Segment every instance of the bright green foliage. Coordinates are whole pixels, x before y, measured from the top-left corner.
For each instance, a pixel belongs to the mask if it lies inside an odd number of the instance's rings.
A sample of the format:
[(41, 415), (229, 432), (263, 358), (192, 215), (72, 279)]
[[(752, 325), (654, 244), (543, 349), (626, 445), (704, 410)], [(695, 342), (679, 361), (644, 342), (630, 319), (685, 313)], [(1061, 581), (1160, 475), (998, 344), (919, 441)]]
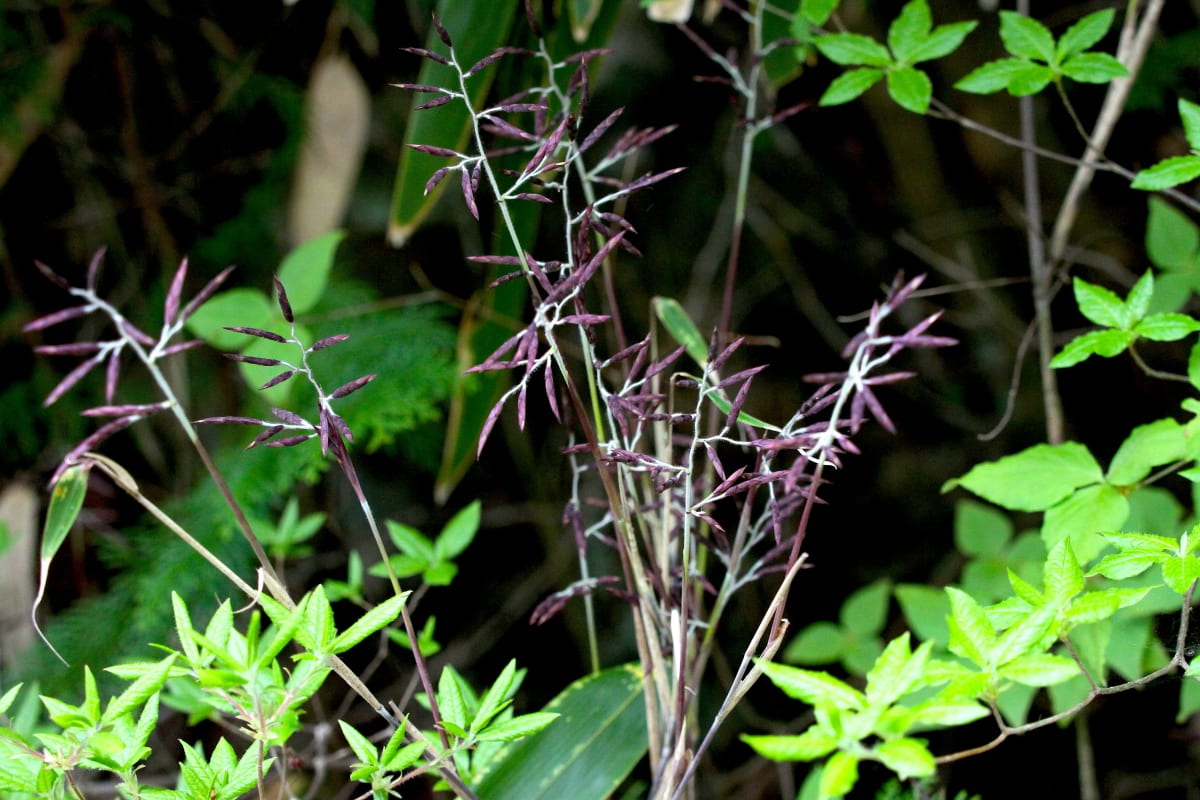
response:
[(840, 65), (857, 67), (836, 78), (819, 100), (822, 106), (839, 105), (854, 100), (885, 77), (889, 94), (901, 107), (919, 114), (926, 113), (932, 98), (932, 83), (926, 72), (916, 69), (913, 65), (945, 56), (957, 49), (978, 23), (973, 21), (934, 26), (927, 0), (909, 0), (889, 28), (886, 46), (865, 35), (849, 33), (829, 34), (814, 38), (814, 44), (823, 55)]
[(1200, 546), (1200, 525), (1184, 533), (1177, 539), (1166, 536), (1143, 534), (1106, 534), (1106, 538), (1118, 548), (1118, 552), (1107, 556), (1098, 563), (1089, 574), (1099, 574), (1111, 579), (1120, 580), (1139, 575), (1152, 566), (1160, 566), (1163, 583), (1179, 595), (1186, 594), (1200, 573), (1200, 558), (1196, 555)]
[(186, 758), (180, 766), (180, 776), (177, 789), (173, 790), (146, 788), (141, 796), (155, 800), (235, 800), (255, 788), (260, 770), (264, 772), (269, 768), (274, 759), (265, 757), (261, 762), (254, 748), (247, 749), (239, 759), (229, 742), (222, 737), (213, 749), (212, 758), (206, 759), (200, 747), (182, 743)]
[(1185, 136), (1191, 151), (1190, 155), (1171, 157), (1139, 173), (1132, 184), (1133, 188), (1154, 191), (1170, 188), (1200, 177), (1200, 105), (1180, 98), (1178, 102), (1178, 108), (1184, 129)]
[(387, 797), (398, 774), (418, 762), (426, 747), (425, 743), (419, 740), (408, 744), (404, 743), (405, 723), (398, 726), (380, 752), (367, 737), (342, 719), (339, 724), (348, 745), (358, 760), (352, 767), (350, 779), (370, 784), (372, 797)]
[(1193, 292), (1200, 290), (1200, 228), (1186, 215), (1160, 198), (1152, 196), (1149, 201), (1149, 210), (1145, 238), (1145, 248), (1150, 261), (1161, 271), (1156, 278), (1151, 310), (1157, 312), (1173, 312), (1181, 309)]
[(956, 503), (954, 528), (955, 542), (958, 551), (971, 559), (963, 567), (960, 583), (962, 588), (981, 602), (994, 602), (1010, 595), (1011, 588), (1008, 576), (1009, 570), (1027, 580), (1032, 580), (1039, 574), (1046, 555), (1046, 548), (1035, 532), (1027, 531), (1014, 537), (1012, 522), (1006, 514), (990, 506), (964, 499)]
[[(35, 613), (43, 598), (49, 569), (55, 555), (75, 523), (82, 509), (87, 490), (89, 468), (85, 466), (72, 466), (66, 470), (52, 488), (50, 502), (44, 526), (39, 558), (39, 586), (33, 605)], [(34, 628), (58, 658), (62, 658), (42, 633), (34, 618)]]
[[(452, 561), (468, 547), (478, 531), (481, 515), (481, 505), (479, 501), (475, 501), (457, 513), (432, 540), (410, 526), (389, 519), (386, 524), (389, 535), (400, 552), (389, 559), (396, 576), (402, 578), (420, 575), (425, 583), (432, 586), (444, 586), (449, 584), (457, 573), (457, 567)], [(386, 576), (387, 572), (383, 564), (377, 564), (370, 568), (370, 574), (376, 576)]]
[(839, 614), (839, 624), (828, 622), (817, 622), (799, 631), (782, 655), (783, 660), (800, 665), (815, 665), (839, 662), (852, 674), (863, 676), (869, 671), (884, 648), (880, 635), (887, 621), (887, 613), (891, 591), (891, 582), (885, 579), (880, 579), (852, 593), (843, 604)]
[(864, 760), (879, 761), (903, 778), (932, 776), (936, 765), (924, 742), (909, 735), (918, 731), (963, 724), (988, 715), (988, 710), (969, 696), (942, 694), (902, 703), (908, 695), (939, 682), (940, 675), (930, 669), (931, 641), (911, 650), (907, 633), (890, 642), (867, 675), (865, 691), (858, 690), (828, 674), (768, 663), (761, 664), (764, 674), (785, 693), (812, 706), (817, 722), (799, 735), (759, 736), (743, 735), (743, 740), (765, 757), (775, 760), (815, 760), (830, 756), (822, 772), (819, 791), (820, 798), (842, 797), (849, 792), (857, 781), (859, 763)]
[(1083, 334), (1070, 342), (1051, 362), (1051, 367), (1060, 368), (1071, 366), (1084, 360), (1094, 354), (1104, 357), (1113, 357), (1123, 352), (1140, 339), (1155, 341), (1177, 341), (1200, 329), (1200, 322), (1184, 314), (1174, 313), (1148, 313), (1154, 292), (1154, 275), (1148, 270), (1134, 285), (1126, 299), (1122, 300), (1111, 291), (1076, 277), (1073, 284), (1076, 301), (1081, 312), (1087, 319), (1105, 329)]
[(1061, 83), (1063, 77), (1086, 83), (1105, 83), (1128, 74), (1124, 66), (1112, 55), (1087, 51), (1105, 36), (1113, 22), (1114, 10), (1107, 9), (1087, 15), (1074, 24), (1056, 42), (1050, 30), (1036, 20), (1011, 11), (1000, 11), (1000, 37), (1010, 57), (990, 62), (979, 67), (955, 84), (956, 88), (973, 93), (988, 94), (1004, 89), (1014, 96), (1032, 95), (1041, 91), (1052, 82)]
[(314, 549), (305, 543), (320, 531), (325, 522), (325, 514), (317, 512), (300, 517), (298, 500), (294, 496), (288, 499), (276, 524), (262, 523), (252, 525), (268, 555), (275, 559), (293, 559), (313, 555)]

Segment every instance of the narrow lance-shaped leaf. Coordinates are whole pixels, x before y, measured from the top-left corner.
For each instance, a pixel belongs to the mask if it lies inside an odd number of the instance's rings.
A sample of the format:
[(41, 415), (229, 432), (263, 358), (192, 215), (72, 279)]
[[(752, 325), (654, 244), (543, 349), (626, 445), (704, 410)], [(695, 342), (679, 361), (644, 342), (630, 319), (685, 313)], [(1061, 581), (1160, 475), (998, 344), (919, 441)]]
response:
[(31, 613), (33, 626), (42, 640), (63, 663), (67, 663), (44, 635), (37, 623), (36, 612), (44, 595), (49, 566), (78, 517), (86, 497), (89, 469), (88, 465), (78, 465), (67, 468), (54, 485), (43, 531), (43, 537), (40, 550), (39, 585)]

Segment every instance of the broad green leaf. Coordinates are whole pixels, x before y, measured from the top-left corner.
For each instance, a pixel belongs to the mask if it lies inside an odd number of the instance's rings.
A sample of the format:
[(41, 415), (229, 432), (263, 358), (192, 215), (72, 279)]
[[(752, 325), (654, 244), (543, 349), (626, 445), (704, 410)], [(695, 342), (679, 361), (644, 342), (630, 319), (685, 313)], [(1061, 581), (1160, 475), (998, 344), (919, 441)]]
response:
[(36, 611), (40, 606), (46, 587), (49, 568), (54, 557), (77, 520), (87, 493), (89, 466), (76, 466), (67, 467), (51, 490), (51, 496), (44, 525), (39, 560), (39, 583), (31, 614), (31, 624), (47, 647), (65, 664), (64, 659), (42, 633), (36, 617)]
[(1022, 656), (1000, 667), (999, 673), (1002, 677), (1027, 686), (1044, 687), (1064, 682), (1080, 674), (1079, 666), (1070, 658), (1043, 653)]
[(1038, 511), (1045, 510), (1068, 496), (1077, 488), (1102, 481), (1103, 471), (1084, 445), (1068, 442), (1060, 445), (1036, 445), (1016, 454), (1004, 457), (996, 461), (979, 464), (962, 477), (947, 482), (942, 488), (943, 493), (960, 486), (1002, 507), (1022, 511)]
[(1000, 37), (1007, 51), (1014, 56), (1042, 61), (1048, 63), (1053, 62), (1055, 55), (1055, 43), (1051, 32), (1039, 21), (1012, 11), (1000, 11)]
[(800, 669), (795, 667), (763, 662), (761, 666), (764, 673), (777, 687), (790, 697), (801, 700), (813, 706), (825, 705), (848, 710), (859, 710), (865, 705), (865, 699), (862, 693), (827, 673)]
[(1027, 62), (1023, 69), (1015, 71), (1007, 86), (1009, 93), (1015, 97), (1034, 95), (1042, 91), (1055, 78), (1055, 71), (1049, 67)]
[(1050, 550), (1045, 564), (1044, 579), (1046, 599), (1056, 608), (1064, 608), (1071, 599), (1082, 592), (1085, 584), (1083, 572), (1071, 547), (1070, 538), (1062, 540)]
[(1136, 427), (1119, 447), (1110, 464), (1105, 478), (1108, 483), (1118, 486), (1132, 485), (1142, 480), (1156, 467), (1182, 459), (1185, 455), (1186, 435), (1185, 428), (1172, 418), (1167, 418)]
[(1104, 53), (1083, 53), (1071, 57), (1061, 65), (1062, 73), (1073, 80), (1085, 83), (1102, 84), (1128, 75), (1128, 71), (1123, 64), (1111, 55)]
[(1056, 46), (1056, 60), (1060, 63), (1071, 56), (1081, 53), (1096, 44), (1106, 35), (1112, 24), (1115, 13), (1113, 9), (1105, 9), (1087, 15), (1072, 25), (1059, 39)]
[(1016, 77), (1027, 72), (1030, 66), (1027, 62), (1018, 59), (1006, 58), (985, 63), (971, 72), (956, 83), (954, 87), (962, 91), (979, 94), (988, 94), (1007, 89)]
[(842, 626), (848, 630), (860, 634), (877, 634), (882, 630), (887, 618), (887, 612), (891, 591), (890, 581), (886, 579), (878, 579), (867, 586), (857, 590), (849, 596), (842, 606), (839, 616)]
[(402, 553), (421, 560), (426, 564), (432, 564), (438, 560), (434, 544), (425, 536), (414, 528), (405, 524), (391, 520), (384, 520), (389, 536), (395, 545)]
[(814, 38), (814, 44), (823, 55), (839, 65), (852, 66), (886, 67), (892, 64), (892, 58), (884, 46), (868, 36), (851, 33), (835, 33)]
[(828, 730), (815, 724), (799, 735), (790, 736), (784, 735), (742, 735), (741, 739), (763, 757), (776, 761), (811, 761), (826, 756), (837, 747), (837, 739)]
[(1080, 312), (1093, 323), (1104, 327), (1124, 329), (1130, 326), (1134, 320), (1131, 319), (1124, 302), (1112, 291), (1077, 277), (1073, 279), (1074, 296)]
[(300, 245), (287, 254), (283, 260), (278, 273), (279, 280), (285, 288), (290, 305), (297, 314), (311, 310), (325, 293), (337, 248), (345, 237), (345, 231), (332, 231), (316, 237)]
[(956, 548), (965, 555), (975, 558), (988, 557), (999, 557), (1012, 537), (1012, 524), (1007, 515), (997, 509), (969, 499), (962, 499), (955, 504), (954, 533)]
[(855, 100), (882, 79), (886, 73), (881, 69), (873, 68), (860, 68), (847, 71), (834, 80), (822, 95), (819, 101), (820, 106), (831, 106), (843, 104)]
[(784, 661), (804, 665), (816, 665), (833, 663), (840, 659), (846, 637), (838, 625), (825, 621), (815, 623), (804, 628), (795, 636), (785, 649), (781, 657)]
[(1200, 151), (1200, 105), (1179, 97), (1177, 106), (1185, 132), (1185, 136), (1193, 151)]
[[(1176, 718), (1176, 725), (1184, 725), (1200, 708), (1200, 680), (1181, 680), (1180, 700)], [(1200, 659), (1193, 659), (1185, 675), (1196, 678), (1195, 670), (1200, 669)]]
[(887, 87), (889, 95), (902, 107), (917, 114), (924, 114), (928, 109), (932, 94), (932, 84), (928, 76), (921, 70), (909, 66), (887, 72)]
[(951, 586), (944, 589), (950, 600), (951, 612), (948, 619), (950, 651), (967, 659), (982, 667), (989, 663), (992, 649), (996, 640), (996, 632), (981, 608), (976, 601), (960, 589)]
[(504, 746), (486, 766), (472, 788), (478, 796), (490, 800), (605, 800), (646, 753), (647, 742), (640, 670), (633, 664), (609, 669), (575, 682), (548, 704), (542, 712), (560, 714), (553, 725), (535, 734)]
[(934, 758), (922, 741), (911, 738), (901, 738), (883, 742), (874, 748), (874, 753), (882, 763), (904, 780), (915, 777), (926, 777), (933, 774), (937, 770)]
[(399, 616), (410, 592), (404, 592), (399, 595), (394, 595), (368, 611), (335, 639), (330, 646), (329, 652), (336, 653), (344, 652), (360, 642), (368, 636), (389, 625)]
[(1178, 270), (1187, 270), (1195, 268), (1197, 253), (1200, 248), (1200, 229), (1183, 213), (1159, 197), (1153, 195), (1149, 200), (1149, 207), (1145, 240), (1147, 254), (1152, 262), (1161, 269)]
[(1200, 577), (1200, 558), (1190, 555), (1168, 557), (1163, 563), (1162, 569), (1163, 579), (1166, 584), (1171, 590), (1180, 595), (1185, 595), (1195, 580)]
[(1150, 315), (1141, 320), (1133, 329), (1134, 333), (1141, 337), (1155, 341), (1176, 341), (1183, 338), (1200, 329), (1200, 323), (1194, 318), (1185, 314), (1175, 313), (1160, 313)]
[(707, 341), (681, 304), (675, 299), (661, 296), (653, 298), (652, 305), (659, 321), (695, 362), (702, 367), (706, 366), (708, 351)]
[(933, 641), (940, 647), (947, 647), (949, 642), (949, 632), (947, 617), (950, 608), (948, 599), (944, 591), (921, 584), (901, 584), (896, 587), (895, 594), (906, 621), (920, 639)]
[(920, 730), (964, 725), (990, 715), (987, 707), (976, 701), (955, 701), (935, 699), (921, 704), (915, 708), (910, 730)]
[(1113, 589), (1099, 590), (1083, 594), (1071, 604), (1067, 617), (1069, 627), (1087, 625), (1108, 619), (1121, 608), (1137, 603), (1150, 591), (1149, 587), (1138, 589)]
[(215, 295), (200, 307), (187, 319), (185, 326), (190, 332), (206, 341), (216, 349), (226, 351), (239, 351), (248, 346), (254, 339), (244, 334), (225, 330), (224, 326), (233, 325), (258, 328), (277, 332), (280, 322), (278, 310), (263, 291), (250, 288), (235, 288)]
[(379, 763), (378, 751), (369, 739), (344, 720), (339, 719), (338, 722), (347, 744), (362, 765), (373, 766)]
[(938, 26), (931, 34), (908, 53), (908, 62), (913, 64), (944, 57), (958, 48), (969, 33), (979, 24), (974, 21), (969, 21)]
[(1128, 516), (1128, 500), (1118, 489), (1106, 483), (1083, 488), (1075, 492), (1066, 499), (1047, 510), (1044, 518), (1041, 534), (1048, 551), (1064, 539), (1069, 538), (1076, 555), (1082, 563), (1089, 562), (1103, 550), (1105, 543), (1099, 532), (1121, 528)]
[(844, 751), (839, 751), (832, 756), (825, 765), (821, 776), (820, 793), (822, 798), (840, 798), (849, 792), (854, 786), (858, 778), (858, 757)]
[(1131, 184), (1132, 188), (1150, 191), (1158, 191), (1176, 186), (1193, 180), (1200, 176), (1200, 155), (1187, 155), (1168, 158), (1149, 168), (1139, 172)]
[(1094, 355), (1105, 357), (1113, 357), (1123, 352), (1136, 339), (1136, 335), (1130, 331), (1107, 329), (1086, 333), (1073, 339), (1050, 362), (1051, 368), (1060, 369), (1070, 367)]
[(911, 52), (930, 34), (932, 27), (932, 16), (926, 0), (911, 0), (903, 6), (900, 13), (889, 26), (887, 37), (887, 44), (897, 63), (907, 64), (911, 62)]
[(839, 4), (840, 0), (801, 0), (799, 8), (799, 15), (814, 25), (823, 25)]
[(476, 500), (455, 514), (438, 535), (435, 545), (436, 556), (440, 559), (452, 559), (462, 553), (473, 540), (479, 528), (481, 517), (481, 502)]

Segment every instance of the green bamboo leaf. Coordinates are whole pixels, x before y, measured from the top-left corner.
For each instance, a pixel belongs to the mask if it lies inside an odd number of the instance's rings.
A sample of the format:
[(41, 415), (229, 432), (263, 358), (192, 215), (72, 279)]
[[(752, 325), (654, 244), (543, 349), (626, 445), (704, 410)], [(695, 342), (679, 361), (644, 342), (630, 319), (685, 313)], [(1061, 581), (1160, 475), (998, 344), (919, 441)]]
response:
[(665, 297), (656, 297), (651, 301), (656, 316), (664, 327), (698, 365), (704, 367), (707, 363), (707, 341), (681, 304), (676, 299)]
[(1023, 511), (1042, 511), (1069, 496), (1076, 488), (1103, 481), (1103, 472), (1086, 447), (1078, 443), (1068, 442), (1060, 445), (1038, 445), (996, 461), (979, 464), (962, 477), (947, 482), (942, 488), (943, 493), (960, 486), (991, 502), (1009, 509)]
[(51, 489), (51, 497), (43, 530), (39, 562), (39, 584), (31, 612), (32, 626), (45, 644), (63, 663), (67, 663), (43, 634), (37, 620), (36, 613), (44, 596), (50, 564), (72, 528), (82, 508), (87, 492), (89, 465), (75, 465), (67, 468)]
[(622, 665), (581, 679), (568, 687), (543, 709), (543, 713), (555, 713), (560, 716), (551, 726), (523, 739), (505, 745), (487, 765), (472, 788), (478, 796), (492, 800), (557, 800), (562, 797), (577, 800), (605, 800), (645, 754), (647, 744), (640, 669), (634, 665)]
[[(397, 247), (404, 245), (432, 207), (445, 184), (441, 183), (426, 196), (425, 185), (431, 175), (445, 163), (445, 159), (413, 150), (406, 145), (422, 144), (463, 151), (470, 132), (470, 114), (462, 102), (453, 102), (447, 105), (414, 113), (407, 126), (392, 196), (388, 234), (389, 243)], [(443, 25), (455, 42), (455, 53), (459, 64), (465, 69), (504, 44), (510, 34), (518, 5), (517, 0), (438, 0), (437, 9)], [(458, 88), (458, 77), (454, 70), (431, 60), (424, 59), (416, 84)], [(479, 108), (490, 88), (497, 70), (487, 69), (474, 76), (468, 86), (472, 106)], [(425, 45), (428, 50), (444, 52), (445, 48), (437, 33), (431, 26)]]

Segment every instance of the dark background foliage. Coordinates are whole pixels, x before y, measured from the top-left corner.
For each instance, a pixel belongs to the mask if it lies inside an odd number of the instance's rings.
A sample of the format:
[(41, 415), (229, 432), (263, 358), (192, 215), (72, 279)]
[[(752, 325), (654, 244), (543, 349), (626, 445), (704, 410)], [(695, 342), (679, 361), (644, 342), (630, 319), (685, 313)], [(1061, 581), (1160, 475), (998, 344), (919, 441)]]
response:
[[(482, 680), (514, 656), (531, 671), (522, 703), (533, 709), (582, 672), (584, 652), (576, 609), (540, 629), (525, 624), (535, 603), (573, 578), (574, 545), (559, 524), (566, 483), (559, 454), (564, 437), (535, 403), (525, 433), (509, 419), (444, 507), (434, 505), (432, 487), (441, 447), (458, 308), (481, 279), (461, 254), (485, 249), (455, 192), (448, 192), (420, 232), (401, 250), (386, 245), (387, 209), (410, 99), (388, 83), (413, 80), (419, 64), (398, 48), (424, 41), (429, 3), (305, 0), (296, 3), (37, 2), (10, 0), (0, 17), (0, 257), (5, 289), (0, 311), (0, 481), (42, 485), (62, 453), (90, 429), (76, 414), (100, 396), (97, 379), (47, 411), (39, 403), (64, 372), (63, 364), (34, 359), (20, 325), (61, 305), (64, 297), (32, 268), (37, 258), (75, 279), (97, 247), (109, 248), (103, 285), (134, 320), (154, 321), (172, 270), (186, 254), (196, 286), (232, 262), (236, 285), (264, 289), (288, 247), (285, 218), (306, 125), (305, 88), (319, 54), (340, 49), (350, 57), (372, 98), (368, 143), (353, 191), (331, 287), (318, 309), (322, 334), (354, 329), (338, 356), (371, 370), (394, 369), (400, 388), (370, 387), (376, 414), (393, 413), (385, 433), (360, 458), (366, 489), (379, 514), (431, 532), (476, 496), (484, 502), (484, 532), (465, 556), (455, 588), (432, 590), (421, 611), (438, 615), (439, 658)], [(820, 110), (814, 103), (837, 70), (822, 62), (779, 89), (778, 106), (813, 100), (814, 105), (759, 139), (733, 329), (754, 339), (744, 358), (770, 364), (747, 408), (759, 418), (785, 418), (805, 396), (802, 373), (839, 368), (838, 351), (855, 325), (842, 318), (866, 308), (897, 271), (930, 273), (928, 303), (948, 310), (938, 332), (961, 339), (960, 347), (913, 357), (920, 378), (886, 390), (899, 436), (870, 429), (828, 493), (807, 542), (813, 558), (788, 611), (795, 627), (834, 616), (848, 592), (882, 575), (897, 581), (936, 582), (953, 578), (952, 503), (938, 487), (975, 464), (1044, 439), (1034, 359), (1018, 363), (1018, 346), (1031, 314), (1016, 150), (897, 109), (878, 89), (853, 105)], [(678, 30), (649, 23), (632, 2), (622, 2), (607, 56), (594, 71), (593, 122), (624, 105), (626, 125), (680, 125), (647, 155), (642, 168), (688, 167), (687, 172), (636, 196), (628, 210), (644, 260), (623, 259), (618, 288), (628, 325), (643, 326), (654, 294), (678, 297), (704, 326), (716, 320), (727, 236), (737, 118), (724, 87), (692, 80), (716, 70)], [(79, 663), (109, 660), (166, 636), (162, 615), (171, 588), (210, 600), (228, 590), (161, 530), (143, 523), (125, 501), (96, 489), (88, 522), (51, 574), (51, 634), (77, 666), (64, 673), (37, 649), (6, 668), (4, 683), (38, 671), (50, 690), (73, 685)], [(1146, 166), (1180, 145), (1173, 97), (1196, 98), (1196, 4), (1173, 4), (1109, 154), (1128, 167)], [(1104, 458), (1132, 426), (1172, 413), (1179, 399), (1123, 362), (1084, 365), (1062, 376), (1070, 432)], [(1187, 756), (1170, 723), (1173, 686), (1110, 701), (1093, 713), (1098, 760), (1116, 798), (1126, 773), (1180, 769)], [(1088, 196), (1074, 239), (1074, 273), (1122, 291), (1148, 266), (1142, 247), (1146, 200), (1117, 178), (1101, 176)], [(163, 424), (105, 445), (157, 497), (178, 497), (180, 517), (211, 531), (233, 562), (247, 563), (219, 510), (177, 437)], [(1073, 751), (1070, 733), (1042, 731), (951, 773), (952, 783), (1007, 796), (1036, 780), (1041, 796), (1071, 796)], [(346, 552), (365, 546), (348, 492), (334, 475), (326, 482), (295, 487), (305, 508), (331, 514), (315, 557), (296, 566), (295, 580), (343, 575)], [(238, 442), (215, 436), (256, 513), (276, 515), (295, 479), (321, 470), (312, 456), (236, 453)], [(948, 85), (995, 52), (995, 19), (986, 14), (980, 31), (934, 75), (939, 97), (1008, 133), (1016, 129), (1015, 100), (966, 96)], [(180, 376), (195, 416), (234, 412), (247, 395), (236, 369), (207, 353), (191, 354)], [(771, 772), (726, 736), (711, 796), (771, 796)], [(1059, 103), (1046, 96), (1037, 101), (1040, 142), (1073, 155), (1083, 149)], [(603, 652), (611, 664), (631, 656), (625, 608), (602, 602)], [(847, 24), (878, 36), (901, 4), (849, 5)], [(730, 731), (780, 719), (777, 694), (759, 689)], [(719, 51), (741, 45), (742, 27), (727, 14), (698, 32)], [(1041, 163), (1049, 214), (1071, 175), (1067, 166)], [(938, 22), (978, 17), (978, 5), (956, 0), (932, 4)], [(1084, 324), (1062, 291), (1054, 308), (1063, 337)], [(1102, 89), (1078, 86), (1071, 95), (1086, 120), (1096, 111)], [(391, 323), (376, 311), (420, 294), (441, 301), (417, 305)], [(1069, 4), (1041, 19), (1056, 29), (1098, 4)], [(407, 661), (393, 656), (374, 680), (407, 683)], [(1010, 419), (989, 439), (980, 438), (1003, 419), (1014, 376), (1019, 382)], [(1180, 368), (1185, 352), (1155, 350), (1162, 368)], [(753, 620), (748, 611), (730, 625), (731, 641)], [(367, 308), (364, 318), (337, 317), (346, 307)]]

